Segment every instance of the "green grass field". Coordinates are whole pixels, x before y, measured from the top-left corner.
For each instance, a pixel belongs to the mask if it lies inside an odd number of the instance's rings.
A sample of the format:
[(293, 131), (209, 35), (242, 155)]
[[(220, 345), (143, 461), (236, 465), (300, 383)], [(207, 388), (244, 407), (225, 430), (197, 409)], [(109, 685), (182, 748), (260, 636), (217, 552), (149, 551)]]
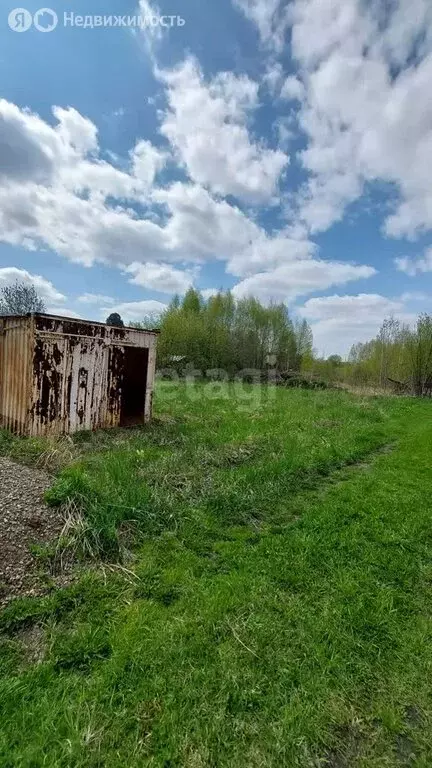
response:
[[(84, 515), (74, 535), (75, 550), (94, 554), (77, 583), (42, 598), (15, 601), (0, 613), (0, 763), (1, 768), (72, 767), (129, 768), (309, 766), (341, 767), (432, 766), (432, 402), (400, 398), (361, 398), (338, 391), (316, 392), (245, 387), (239, 392), (159, 383), (154, 424), (145, 429), (80, 435), (49, 491), (50, 504), (67, 503)], [(2, 433), (0, 449), (28, 462), (50, 449), (36, 441), (12, 440)], [(39, 660), (31, 659), (26, 638), (39, 627)]]

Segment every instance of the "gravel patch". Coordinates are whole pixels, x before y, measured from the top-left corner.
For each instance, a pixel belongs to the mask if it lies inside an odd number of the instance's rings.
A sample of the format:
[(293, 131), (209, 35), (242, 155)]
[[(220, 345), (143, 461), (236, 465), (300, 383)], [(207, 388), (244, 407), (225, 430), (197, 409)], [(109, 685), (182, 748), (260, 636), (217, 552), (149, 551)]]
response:
[(45, 472), (19, 465), (8, 459), (0, 457), (0, 606), (4, 605), (16, 596), (28, 596), (41, 594), (47, 590), (47, 585), (39, 571), (40, 567), (30, 550), (31, 545), (46, 543), (58, 537), (64, 525), (64, 520), (58, 509), (51, 509), (43, 502), (43, 495), (52, 482), (52, 478)]

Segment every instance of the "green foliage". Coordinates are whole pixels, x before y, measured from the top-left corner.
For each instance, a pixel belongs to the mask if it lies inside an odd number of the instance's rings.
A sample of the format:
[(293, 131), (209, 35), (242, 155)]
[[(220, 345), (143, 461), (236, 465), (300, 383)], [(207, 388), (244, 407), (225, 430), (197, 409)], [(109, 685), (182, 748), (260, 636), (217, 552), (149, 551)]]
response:
[(298, 388), (314, 390), (321, 389), (327, 389), (329, 385), (324, 379), (320, 379), (316, 377), (304, 377), (299, 374), (295, 374), (287, 377), (283, 377), (280, 383), (284, 386), (289, 387), (298, 387)]
[(402, 324), (393, 317), (385, 319), (377, 337), (367, 342), (354, 344), (350, 352), (347, 362), (343, 362), (338, 355), (332, 355), (327, 360), (307, 359), (302, 366), (303, 371), (314, 374), (332, 382), (338, 382), (361, 387), (371, 387), (381, 390), (388, 390), (399, 394), (432, 395), (432, 316), (423, 313), (418, 319), (415, 327), (411, 328)]
[(382, 388), (390, 387), (389, 378), (403, 382), (408, 380), (412, 372), (409, 350), (409, 340), (414, 341), (413, 332), (406, 326), (402, 325), (394, 317), (385, 320), (376, 338), (364, 344), (353, 345), (349, 357), (349, 366), (345, 372), (351, 383), (358, 384), (368, 384)]
[(112, 602), (117, 600), (124, 587), (123, 580), (110, 579), (109, 583), (98, 574), (89, 572), (73, 585), (63, 589), (58, 590), (47, 596), (36, 598), (20, 598), (7, 605), (0, 613), (0, 637), (9, 637), (26, 628), (38, 624), (70, 620), (81, 623), (88, 617), (89, 605), (92, 605), (93, 619), (97, 625), (103, 623), (115, 609)]
[(159, 330), (161, 323), (161, 319), (159, 315), (148, 315), (144, 316), (141, 322), (131, 322), (130, 326), (139, 330)]
[(31, 465), (34, 464), (43, 456), (47, 449), (47, 444), (43, 439), (37, 438), (25, 438), (19, 437), (13, 434), (8, 430), (0, 429), (0, 455), (6, 455), (13, 459), (22, 463)]
[[(92, 543), (104, 557), (119, 558), (122, 552), (122, 527), (132, 524), (144, 537), (180, 529), (183, 520), (223, 519), (229, 524), (242, 523), (255, 517), (267, 522), (278, 517), (282, 501), (303, 486), (310, 487), (319, 478), (375, 449), (384, 438), (379, 431), (380, 412), (376, 407), (367, 409), (341, 392), (338, 400), (332, 393), (303, 391), (301, 378), (295, 385), (299, 392), (287, 392), (284, 387), (272, 388), (267, 394), (260, 385), (242, 385), (241, 396), (246, 398), (235, 403), (229, 393), (215, 394), (203, 384), (195, 386), (190, 402), (187, 384), (158, 384), (156, 396), (156, 412), (170, 413), (176, 422), (168, 428), (156, 427), (133, 431), (118, 447), (108, 441), (104, 449), (93, 452), (90, 445), (84, 443), (80, 460), (60, 472), (45, 497), (51, 505), (72, 504), (85, 515)], [(318, 429), (316, 425), (321, 409), (335, 413), (335, 419), (344, 414), (346, 428), (336, 428), (322, 445), (317, 441)], [(186, 406), (189, 415), (185, 422), (181, 415)], [(316, 381), (312, 387), (319, 389), (322, 382)], [(328, 439), (333, 449), (328, 454)], [(311, 382), (303, 380), (308, 390)]]
[(421, 315), (418, 320), (415, 328), (411, 329), (406, 326), (401, 326), (397, 320), (390, 318), (385, 321), (376, 339), (364, 345), (358, 345), (351, 351), (350, 358), (352, 365), (352, 378), (370, 382), (383, 387), (392, 386), (391, 378), (395, 382), (400, 382), (403, 387), (400, 391), (421, 395), (432, 389), (432, 318), (427, 315)]
[(56, 634), (51, 647), (51, 653), (53, 660), (53, 665), (56, 670), (74, 670), (84, 672), (88, 672), (94, 664), (109, 657), (111, 653), (111, 648), (105, 627), (90, 627), (86, 624), (76, 626), (72, 633)]
[(186, 294), (182, 302), (176, 296), (161, 320), (161, 334), (158, 345), (159, 368), (174, 367), (182, 371), (187, 365), (200, 371), (220, 369), (230, 374), (247, 369), (264, 370), (269, 367), (298, 369), (303, 358), (312, 352), (312, 333), (306, 321), (293, 325), (284, 304), (265, 307), (257, 299), (249, 298), (236, 301), (230, 292), (221, 292), (204, 302), (192, 287)]
[[(244, 402), (206, 395), (206, 386), (197, 387), (192, 399), (185, 385), (160, 384), (155, 405), (161, 421), (142, 431), (101, 433), (77, 447), (84, 451), (77, 467), (60, 475), (58, 496), (79, 495), (84, 511), (99, 525), (110, 508), (112, 526), (122, 528), (129, 513), (146, 535), (137, 539), (126, 568), (111, 562), (82, 577), (76, 584), (42, 598), (15, 601), (0, 613), (0, 764), (6, 768), (46, 766), (77, 768), (197, 767), (256, 768), (323, 766), (429, 766), (432, 762), (430, 671), (432, 663), (430, 498), (432, 491), (429, 402), (394, 398), (359, 399), (339, 391), (314, 392), (273, 388), (274, 399)], [(26, 634), (33, 626), (43, 634), (43, 656), (34, 664), (25, 656)], [(263, 388), (244, 388), (251, 395)], [(379, 452), (391, 442), (392, 451)]]
[(432, 394), (432, 315), (423, 314), (418, 318), (416, 332), (409, 334), (407, 341), (410, 357), (412, 374), (412, 378), (414, 393), (419, 396), (425, 393), (426, 388), (429, 394)]

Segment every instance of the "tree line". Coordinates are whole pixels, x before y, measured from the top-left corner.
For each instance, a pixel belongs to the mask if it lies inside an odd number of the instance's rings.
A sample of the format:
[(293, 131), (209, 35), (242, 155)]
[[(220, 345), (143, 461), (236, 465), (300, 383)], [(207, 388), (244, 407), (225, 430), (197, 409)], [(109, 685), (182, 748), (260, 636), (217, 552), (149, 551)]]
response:
[[(235, 299), (230, 291), (220, 292), (206, 300), (193, 287), (181, 298), (176, 295), (160, 318), (149, 317), (134, 326), (140, 328), (159, 328), (158, 368), (175, 368), (181, 373), (191, 368), (204, 372), (219, 369), (231, 374), (250, 369), (262, 371), (271, 368), (281, 372), (294, 371), (333, 383), (372, 387), (420, 396), (432, 394), (432, 315), (424, 313), (419, 316), (413, 328), (392, 317), (385, 319), (376, 337), (364, 343), (357, 343), (352, 346), (346, 362), (337, 354), (321, 360), (314, 352), (312, 331), (306, 320), (292, 320), (284, 303), (265, 306), (256, 298)], [(18, 282), (0, 289), (0, 315), (20, 314), (45, 311), (45, 304), (34, 286)], [(118, 314), (114, 313), (107, 318), (107, 324), (123, 326), (123, 322)]]
[[(236, 300), (230, 292), (220, 292), (205, 301), (196, 289), (190, 288), (182, 299), (176, 295), (160, 319), (160, 337), (158, 343), (158, 366), (184, 368), (189, 365), (203, 372), (216, 369), (221, 369), (231, 374), (247, 369), (264, 370), (271, 368), (282, 370), (299, 370), (307, 356), (311, 356), (313, 343), (312, 332), (306, 321), (293, 322), (284, 303), (265, 306), (254, 298)], [(154, 325), (148, 317), (140, 326)]]
[(352, 346), (347, 361), (343, 362), (336, 354), (325, 360), (313, 359), (308, 363), (310, 370), (334, 382), (344, 383), (355, 386), (367, 386), (398, 393), (413, 394), (417, 396), (432, 395), (432, 315), (423, 312), (417, 319), (415, 325), (411, 327), (392, 316), (385, 319), (376, 337), (364, 343), (357, 343)]

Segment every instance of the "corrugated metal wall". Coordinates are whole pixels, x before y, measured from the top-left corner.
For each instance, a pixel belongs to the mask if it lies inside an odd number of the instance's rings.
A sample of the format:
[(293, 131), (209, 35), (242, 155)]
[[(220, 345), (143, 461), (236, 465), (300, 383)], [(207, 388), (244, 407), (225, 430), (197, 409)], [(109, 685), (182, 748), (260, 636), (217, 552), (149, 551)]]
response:
[(141, 347), (149, 350), (146, 388), (143, 392), (143, 421), (150, 419), (156, 359), (156, 334), (112, 327), (84, 321), (40, 315), (29, 317), (0, 319), (6, 331), (0, 337), (0, 415), (8, 428), (35, 436), (73, 432), (120, 425), (125, 348), (130, 347)]
[(31, 401), (30, 382), (30, 376), (32, 352), (32, 319), (24, 317), (0, 317), (0, 422), (2, 426), (20, 434), (26, 434), (28, 427), (28, 413)]

